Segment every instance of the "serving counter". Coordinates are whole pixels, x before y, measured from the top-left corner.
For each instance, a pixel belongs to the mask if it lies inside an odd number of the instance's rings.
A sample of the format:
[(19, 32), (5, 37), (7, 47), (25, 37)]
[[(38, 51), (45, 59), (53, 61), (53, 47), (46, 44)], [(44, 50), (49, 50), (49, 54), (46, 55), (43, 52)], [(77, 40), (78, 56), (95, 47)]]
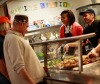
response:
[[(83, 61), (82, 50), (82, 43), (83, 39), (90, 38), (96, 35), (94, 34), (96, 33), (90, 33), (92, 34), (88, 34), (77, 36), (71, 37), (59, 39), (51, 40), (40, 42), (36, 42), (29, 44), (32, 46), (39, 45), (43, 45), (44, 47), (44, 68), (47, 74), (46, 80), (48, 84), (99, 84), (100, 75), (100, 71), (99, 67), (100, 65), (99, 60), (96, 61), (92, 63), (86, 64), (88, 65), (83, 65)], [(69, 42), (78, 41), (78, 54), (77, 58), (78, 62), (77, 67), (75, 67), (71, 70), (67, 70), (58, 68), (49, 68), (48, 65), (48, 61), (49, 61), (47, 53), (47, 46), (50, 44), (58, 42), (67, 42), (65, 41)]]
[(35, 45), (43, 45), (44, 47), (44, 67), (48, 67), (47, 63), (48, 59), (47, 61), (48, 58), (47, 55), (48, 57), (47, 52), (47, 48), (48, 44), (59, 42), (67, 42), (65, 41), (69, 42), (78, 41), (78, 61), (79, 73), (81, 73), (83, 69), (82, 64), (82, 59), (83, 61), (82, 56), (82, 43), (83, 39), (90, 38), (96, 35), (94, 34), (96, 33), (91, 33), (89, 34), (88, 34), (77, 36), (70, 37), (58, 39), (45, 41), (41, 42), (36, 42), (29, 44), (33, 47)]
[(100, 62), (96, 62), (94, 63), (88, 64), (83, 66), (83, 72), (81, 73), (78, 72), (80, 71), (70, 70), (64, 70), (52, 69), (48, 70), (49, 77), (46, 77), (46, 79), (48, 83), (49, 84), (100, 84), (100, 67), (99, 69), (100, 65)]

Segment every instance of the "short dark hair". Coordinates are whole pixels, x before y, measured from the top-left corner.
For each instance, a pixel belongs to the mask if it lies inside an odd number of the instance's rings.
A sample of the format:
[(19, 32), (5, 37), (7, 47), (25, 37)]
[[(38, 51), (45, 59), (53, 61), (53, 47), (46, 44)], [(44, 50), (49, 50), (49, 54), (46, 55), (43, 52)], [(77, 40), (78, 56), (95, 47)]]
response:
[(15, 15), (14, 20), (13, 22), (18, 23), (18, 22), (22, 22), (27, 23), (28, 21), (28, 16), (24, 15)]
[(75, 17), (74, 13), (70, 10), (65, 10), (63, 11), (62, 11), (60, 15), (63, 16), (61, 15), (66, 14), (69, 20), (69, 25), (72, 25), (75, 21)]

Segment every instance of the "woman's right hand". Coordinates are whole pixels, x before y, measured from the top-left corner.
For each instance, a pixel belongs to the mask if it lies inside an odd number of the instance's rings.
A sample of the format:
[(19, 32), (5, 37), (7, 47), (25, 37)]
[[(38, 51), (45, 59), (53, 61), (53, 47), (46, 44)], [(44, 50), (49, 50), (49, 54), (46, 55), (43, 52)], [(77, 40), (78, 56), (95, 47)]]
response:
[(64, 47), (64, 52), (68, 52), (69, 46), (67, 43)]

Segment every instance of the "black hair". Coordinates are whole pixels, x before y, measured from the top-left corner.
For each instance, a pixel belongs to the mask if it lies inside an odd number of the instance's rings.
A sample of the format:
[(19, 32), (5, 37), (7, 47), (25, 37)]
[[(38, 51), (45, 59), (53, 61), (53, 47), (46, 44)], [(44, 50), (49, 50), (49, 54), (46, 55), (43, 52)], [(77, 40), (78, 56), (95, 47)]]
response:
[(66, 14), (69, 20), (69, 25), (71, 26), (75, 21), (75, 17), (74, 13), (70, 10), (65, 10), (63, 11), (62, 11), (60, 15), (63, 16), (61, 15)]

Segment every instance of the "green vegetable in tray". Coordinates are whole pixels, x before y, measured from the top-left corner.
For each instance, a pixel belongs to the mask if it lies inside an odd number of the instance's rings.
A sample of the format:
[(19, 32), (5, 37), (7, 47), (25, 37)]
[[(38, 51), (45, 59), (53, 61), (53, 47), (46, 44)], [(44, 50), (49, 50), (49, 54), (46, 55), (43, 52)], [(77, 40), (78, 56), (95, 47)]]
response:
[(43, 51), (42, 53), (41, 51), (38, 55), (41, 57), (45, 56), (44, 55)]
[(60, 62), (60, 60), (58, 59), (54, 59), (49, 61), (48, 62), (48, 66), (53, 66)]

